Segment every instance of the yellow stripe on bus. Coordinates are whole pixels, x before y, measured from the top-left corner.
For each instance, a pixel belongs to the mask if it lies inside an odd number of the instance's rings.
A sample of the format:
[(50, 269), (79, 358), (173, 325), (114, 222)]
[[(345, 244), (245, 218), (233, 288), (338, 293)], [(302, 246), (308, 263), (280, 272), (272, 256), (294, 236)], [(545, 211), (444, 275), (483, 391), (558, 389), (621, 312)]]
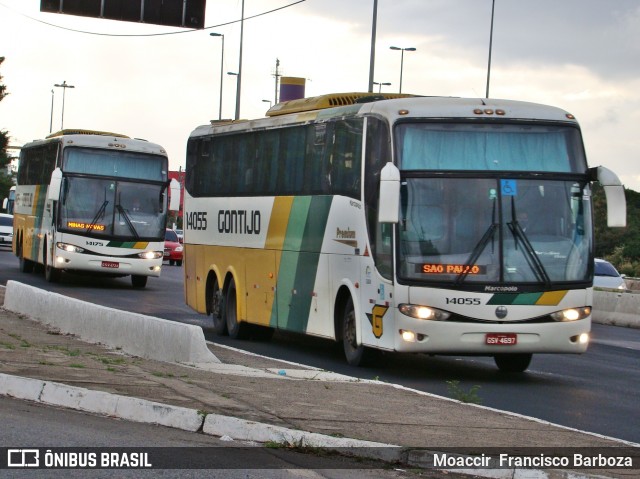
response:
[(265, 249), (273, 249), (281, 252), (285, 239), (291, 210), (293, 203), (294, 197), (289, 196), (287, 197), (276, 197), (274, 200), (267, 237), (265, 245)]
[(541, 297), (536, 301), (536, 305), (544, 305), (553, 306), (558, 305), (568, 292), (567, 290), (562, 290), (560, 291), (552, 291), (543, 293)]

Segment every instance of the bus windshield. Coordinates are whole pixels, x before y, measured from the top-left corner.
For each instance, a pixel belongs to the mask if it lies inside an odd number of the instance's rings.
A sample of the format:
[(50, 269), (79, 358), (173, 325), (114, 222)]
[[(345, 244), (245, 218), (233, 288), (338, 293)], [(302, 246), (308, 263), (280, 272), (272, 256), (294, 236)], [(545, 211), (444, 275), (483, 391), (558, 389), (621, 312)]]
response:
[(531, 283), (548, 285), (558, 282), (587, 282), (590, 274), (589, 262), (592, 246), (591, 228), (590, 191), (587, 181), (544, 179), (465, 178), (445, 178), (405, 177), (401, 185), (401, 216), (399, 226), (399, 265), (398, 274), (401, 280), (465, 284), (510, 284)]
[(162, 214), (165, 184), (144, 184), (122, 180), (69, 176), (65, 176), (60, 201), (60, 217), (59, 230), (107, 238), (116, 238), (124, 240), (159, 240), (164, 238), (165, 223), (165, 215)]

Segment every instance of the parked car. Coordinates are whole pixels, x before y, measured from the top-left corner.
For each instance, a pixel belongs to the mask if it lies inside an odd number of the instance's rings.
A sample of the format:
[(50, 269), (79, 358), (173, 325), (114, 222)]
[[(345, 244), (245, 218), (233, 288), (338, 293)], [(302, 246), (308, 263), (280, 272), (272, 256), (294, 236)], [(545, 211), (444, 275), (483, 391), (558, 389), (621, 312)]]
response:
[(0, 246), (7, 246), (11, 247), (13, 235), (13, 215), (4, 213), (0, 213)]
[(175, 265), (182, 266), (183, 258), (183, 247), (181, 243), (180, 245), (179, 239), (175, 231), (171, 229), (166, 229), (165, 235), (164, 256), (164, 260), (169, 262), (171, 266)]
[(626, 284), (623, 277), (612, 264), (605, 260), (596, 258), (595, 260), (594, 279), (593, 283), (594, 287), (625, 290), (626, 289)]

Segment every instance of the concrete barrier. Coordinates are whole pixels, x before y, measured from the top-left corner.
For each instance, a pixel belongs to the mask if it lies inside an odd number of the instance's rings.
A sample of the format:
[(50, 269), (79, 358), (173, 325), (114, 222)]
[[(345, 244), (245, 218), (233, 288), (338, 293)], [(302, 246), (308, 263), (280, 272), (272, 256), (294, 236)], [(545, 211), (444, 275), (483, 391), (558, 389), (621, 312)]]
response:
[(129, 354), (167, 362), (190, 363), (221, 363), (207, 348), (202, 329), (196, 326), (100, 306), (39, 289), (16, 281), (8, 281), (5, 293), (4, 308), (52, 326), (64, 333), (73, 334), (89, 342), (103, 344), (113, 348), (118, 348)]
[(622, 292), (598, 290), (594, 290), (593, 295), (593, 308), (592, 319), (594, 323), (605, 324), (635, 328), (640, 328), (640, 294), (632, 292)]

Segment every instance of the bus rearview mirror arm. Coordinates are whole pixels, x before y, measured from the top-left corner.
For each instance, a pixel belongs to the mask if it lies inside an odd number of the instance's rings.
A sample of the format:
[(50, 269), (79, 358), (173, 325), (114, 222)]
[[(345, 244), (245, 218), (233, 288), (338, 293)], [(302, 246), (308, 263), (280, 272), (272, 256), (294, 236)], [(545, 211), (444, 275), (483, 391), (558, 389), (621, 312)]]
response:
[(381, 223), (398, 223), (399, 219), (400, 189), (400, 171), (395, 165), (389, 162), (382, 169), (380, 175), (380, 189), (379, 204), (378, 221)]
[(591, 181), (598, 181), (603, 187), (605, 193), (607, 206), (607, 227), (626, 227), (626, 199), (623, 185), (617, 175), (612, 171), (604, 167), (600, 166), (589, 169), (589, 174)]

